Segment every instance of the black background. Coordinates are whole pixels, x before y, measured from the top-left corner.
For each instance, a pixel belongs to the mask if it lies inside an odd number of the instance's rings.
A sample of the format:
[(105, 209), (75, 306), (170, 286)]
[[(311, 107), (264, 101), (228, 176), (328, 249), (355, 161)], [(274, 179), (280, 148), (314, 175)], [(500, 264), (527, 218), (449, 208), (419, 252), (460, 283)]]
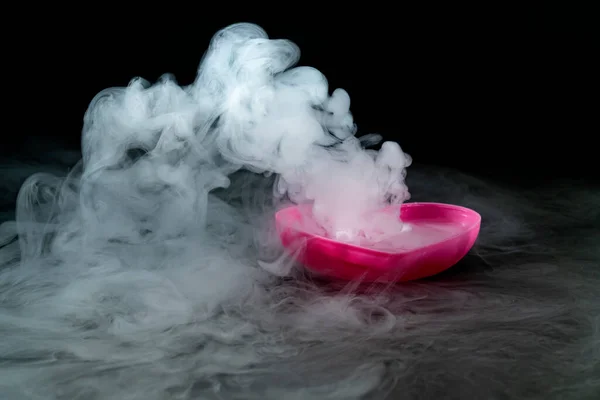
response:
[(302, 51), (301, 64), (317, 67), (328, 77), (331, 88), (344, 87), (352, 97), (352, 109), (361, 134), (374, 132), (396, 141), (419, 163), (431, 163), (472, 172), (550, 180), (558, 176), (588, 180), (595, 179), (598, 170), (597, 153), (597, 71), (598, 37), (594, 29), (594, 9), (545, 1), (540, 8), (460, 7), (428, 3), (421, 6), (368, 3), (341, 6), (300, 3), (277, 3), (272, 7), (242, 9), (227, 1), (221, 6), (211, 3), (170, 4), (160, 3), (130, 10), (104, 3), (88, 3), (75, 8), (24, 9), (6, 16), (9, 27), (5, 39), (5, 121), (2, 152), (24, 151), (41, 136), (66, 147), (78, 148), (83, 115), (92, 97), (105, 87), (126, 85), (136, 75), (154, 81), (164, 73), (173, 73), (181, 84), (191, 84), (203, 52), (214, 32), (232, 23), (244, 21), (259, 23), (274, 38), (289, 38), (298, 44)]

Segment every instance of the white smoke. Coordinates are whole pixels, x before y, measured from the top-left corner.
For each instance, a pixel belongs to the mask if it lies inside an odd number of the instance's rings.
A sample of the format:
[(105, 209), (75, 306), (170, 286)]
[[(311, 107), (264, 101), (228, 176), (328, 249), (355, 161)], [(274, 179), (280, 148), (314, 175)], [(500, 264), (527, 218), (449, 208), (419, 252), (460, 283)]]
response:
[[(270, 40), (261, 28), (250, 24), (237, 24), (224, 29), (215, 35), (200, 66), (197, 81), (183, 89), (168, 77), (153, 87), (138, 79), (125, 89), (110, 89), (100, 93), (92, 103), (86, 115), (83, 142), (85, 192), (82, 205), (84, 223), (112, 226), (120, 220), (122, 235), (135, 242), (141, 240), (141, 231), (166, 238), (203, 225), (207, 206), (207, 195), (212, 189), (229, 186), (228, 175), (242, 167), (257, 172), (275, 172), (280, 178), (276, 188), (279, 195), (289, 194), (293, 201), (314, 201), (318, 220), (332, 235), (352, 240), (359, 230), (368, 230), (366, 214), (374, 212), (391, 202), (398, 204), (409, 198), (404, 181), (404, 173), (411, 160), (396, 143), (385, 143), (380, 153), (365, 151), (354, 136), (356, 128), (349, 110), (350, 98), (344, 90), (338, 89), (329, 97), (327, 80), (318, 70), (308, 67), (291, 68), (299, 60), (300, 50), (289, 40)], [(124, 164), (130, 149), (144, 149), (145, 156), (132, 165)], [(103, 200), (91, 186), (102, 186)], [(136, 208), (137, 219), (131, 221), (130, 207)], [(103, 201), (103, 210), (93, 204)], [(112, 199), (106, 198), (107, 187), (111, 193)]]
[[(26, 179), (17, 198), (16, 221), (0, 224), (0, 397), (11, 399), (161, 400), (172, 399), (357, 399), (568, 398), (593, 398), (599, 387), (598, 226), (598, 193), (586, 189), (559, 196), (548, 190), (543, 208), (532, 205), (542, 197), (542, 190), (513, 193), (455, 172), (411, 171), (411, 187), (418, 200), (450, 202), (472, 207), (484, 215), (480, 240), (464, 264), (433, 280), (406, 284), (398, 288), (314, 282), (283, 255), (272, 225), (278, 201), (312, 202), (319, 223), (340, 240), (371, 239), (403, 228), (401, 223), (381, 229), (373, 212), (409, 198), (403, 175), (411, 159), (394, 143), (384, 143), (379, 152), (363, 149), (378, 137), (355, 138), (348, 93), (338, 89), (330, 94), (324, 75), (309, 67), (290, 69), (299, 59), (299, 49), (287, 40), (268, 40), (264, 31), (254, 25), (238, 24), (220, 31), (212, 41), (193, 84), (182, 89), (170, 76), (153, 85), (137, 78), (126, 88), (104, 90), (93, 100), (86, 115), (82, 141), (83, 159), (64, 179), (56, 176), (64, 167), (50, 154), (40, 164), (0, 161), (3, 183), (10, 187), (34, 170), (45, 170)], [(7, 190), (0, 204), (12, 202), (12, 191)]]

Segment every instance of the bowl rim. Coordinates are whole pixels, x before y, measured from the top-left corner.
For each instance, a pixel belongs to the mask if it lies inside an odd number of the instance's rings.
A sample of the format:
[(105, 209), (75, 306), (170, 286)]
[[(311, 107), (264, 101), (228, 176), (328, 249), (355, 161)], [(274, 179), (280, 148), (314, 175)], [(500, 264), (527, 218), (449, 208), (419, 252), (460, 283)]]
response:
[(293, 229), (306, 235), (311, 239), (317, 239), (324, 242), (334, 243), (345, 248), (350, 248), (357, 249), (363, 252), (385, 256), (390, 256), (403, 255), (417, 251), (423, 251), (455, 239), (455, 238), (465, 235), (475, 229), (479, 229), (481, 224), (482, 218), (478, 212), (470, 208), (463, 206), (445, 203), (435, 202), (405, 202), (400, 205), (396, 205), (385, 208), (384, 210), (398, 208), (412, 207), (431, 206), (439, 207), (462, 211), (474, 217), (472, 222), (469, 226), (457, 233), (452, 235), (445, 239), (428, 245), (409, 250), (389, 251), (365, 247), (350, 243), (342, 242), (320, 235), (296, 229), (283, 222), (281, 217), (286, 211), (288, 212), (292, 209), (306, 208), (310, 206), (310, 203), (289, 206), (282, 208), (275, 213), (275, 218), (277, 230), (280, 236), (282, 233), (280, 229), (284, 227)]

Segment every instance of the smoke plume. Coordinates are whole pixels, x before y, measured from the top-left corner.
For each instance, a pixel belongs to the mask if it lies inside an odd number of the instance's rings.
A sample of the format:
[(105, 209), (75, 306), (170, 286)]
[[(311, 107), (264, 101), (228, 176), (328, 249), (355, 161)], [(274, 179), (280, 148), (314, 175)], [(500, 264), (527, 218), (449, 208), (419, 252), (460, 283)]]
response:
[(28, 154), (0, 162), (5, 194), (1, 204), (5, 208), (19, 185), (14, 220), (9, 209), (0, 210), (5, 221), (0, 227), (0, 390), (7, 399), (368, 399), (510, 398), (527, 399), (592, 399), (600, 390), (600, 274), (598, 190), (587, 188), (530, 188), (518, 190), (449, 170), (413, 165), (409, 181), (414, 200), (447, 202), (474, 208), (484, 216), (480, 240), (469, 256), (446, 274), (423, 281), (391, 286), (322, 282), (308, 276), (284, 254), (273, 230), (273, 212), (287, 203), (310, 203), (321, 227), (338, 240), (374, 239), (403, 228), (401, 222), (380, 232), (372, 215), (384, 206), (409, 200), (405, 171), (412, 159), (394, 142), (383, 143), (379, 151), (366, 149), (381, 138), (374, 135), (357, 138), (348, 93), (340, 89), (330, 92), (326, 79), (317, 69), (296, 66), (300, 50), (288, 40), (271, 40), (259, 26), (239, 23), (219, 31), (212, 40), (192, 85), (182, 88), (168, 75), (154, 85), (137, 78), (126, 88), (109, 88), (93, 98), (84, 120), (81, 161), (73, 166), (71, 153)]

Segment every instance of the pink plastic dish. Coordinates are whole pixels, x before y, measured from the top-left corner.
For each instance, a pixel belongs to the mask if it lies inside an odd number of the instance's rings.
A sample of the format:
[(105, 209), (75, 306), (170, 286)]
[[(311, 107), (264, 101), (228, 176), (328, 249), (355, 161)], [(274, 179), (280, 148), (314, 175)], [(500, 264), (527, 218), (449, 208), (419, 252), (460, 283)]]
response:
[[(387, 247), (363, 247), (330, 239), (320, 234), (313, 219), (310, 206), (293, 206), (280, 210), (275, 216), (277, 229), (284, 247), (295, 256), (297, 260), (313, 273), (325, 277), (350, 281), (359, 280), (366, 282), (397, 282), (415, 280), (435, 275), (453, 266), (465, 256), (473, 246), (479, 234), (481, 217), (476, 211), (460, 206), (437, 203), (406, 203), (401, 206), (401, 220), (412, 228), (395, 237)], [(390, 213), (390, 218), (395, 218), (395, 214)], [(397, 207), (389, 210), (398, 211)]]

